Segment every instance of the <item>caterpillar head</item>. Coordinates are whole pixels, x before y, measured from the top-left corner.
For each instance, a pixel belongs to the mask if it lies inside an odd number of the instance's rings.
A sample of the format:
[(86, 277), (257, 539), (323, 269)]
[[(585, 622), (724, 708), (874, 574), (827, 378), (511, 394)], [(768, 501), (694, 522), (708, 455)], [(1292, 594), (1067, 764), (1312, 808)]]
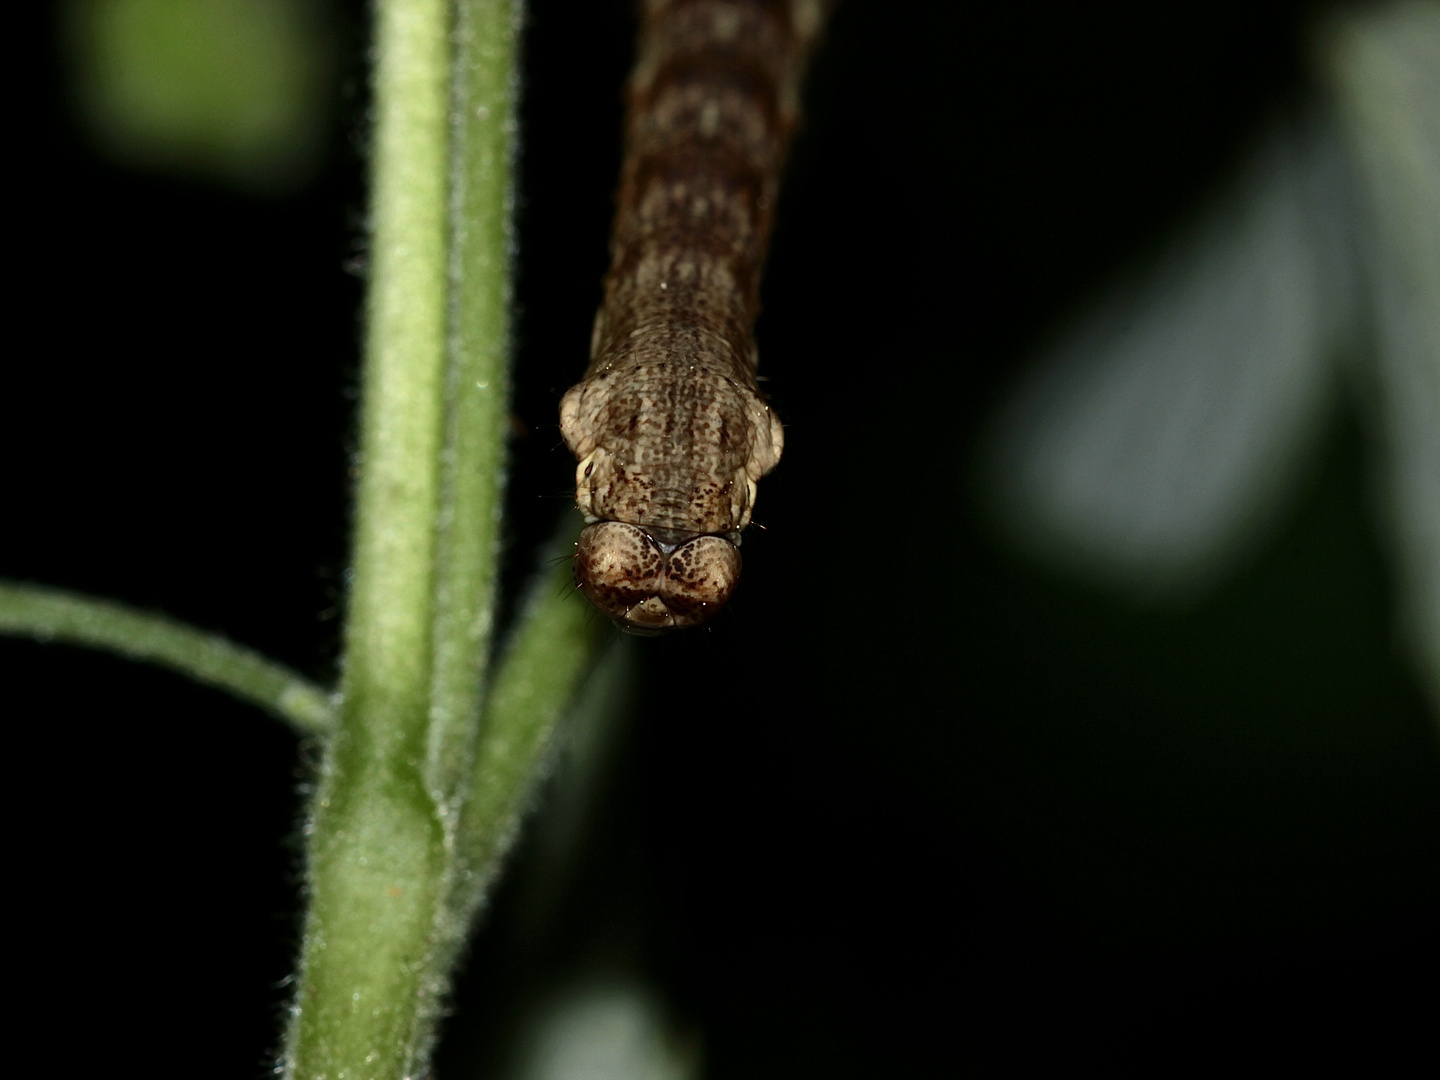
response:
[(728, 601), (739, 581), (741, 562), (737, 544), (727, 537), (709, 534), (690, 536), (667, 529), (647, 528), (615, 521), (602, 521), (587, 526), (578, 538), (574, 560), (575, 582), (595, 606), (629, 631), (650, 634), (696, 625), (709, 619)]

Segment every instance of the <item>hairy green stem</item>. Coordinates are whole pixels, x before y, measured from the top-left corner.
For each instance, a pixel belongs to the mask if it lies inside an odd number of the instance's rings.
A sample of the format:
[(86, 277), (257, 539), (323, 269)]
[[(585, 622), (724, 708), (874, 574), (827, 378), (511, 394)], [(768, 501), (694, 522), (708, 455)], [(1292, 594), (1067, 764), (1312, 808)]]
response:
[(547, 575), (521, 614), (482, 708), (492, 628), (508, 394), (507, 358), (517, 11), (502, 0), (380, 0), (377, 10), (371, 266), (354, 564), (340, 713), (311, 817), (308, 880), (311, 904), (285, 1061), (290, 1076), (400, 1079), (425, 1072), (438, 1012), (474, 910), (534, 787), (552, 731), (591, 662), (595, 621), (585, 605), (569, 595), (568, 567)]
[(253, 701), (306, 731), (330, 734), (306, 833), (308, 902), (299, 970), (281, 1064), (285, 1076), (307, 1080), (400, 1080), (426, 1073), (437, 1020), (465, 935), (547, 765), (553, 732), (592, 664), (604, 626), (571, 587), (568, 559), (554, 559), (525, 604), (494, 669), (490, 671), (508, 406), (508, 350), (519, 0), (376, 0), (370, 266), (352, 571), (339, 703), (287, 669), (213, 635), (105, 602), (0, 582), (0, 632), (85, 644), (161, 663)]
[(456, 14), (452, 117), (449, 277), (449, 326), (443, 509), (438, 528), (434, 670), (427, 766), (431, 790), (444, 811), (447, 826), (454, 828), (471, 763), (492, 633), (509, 396), (508, 352), (512, 229), (512, 175), (515, 88), (514, 43), (518, 35), (519, 7), (508, 0), (460, 0)]
[(291, 670), (233, 642), (157, 615), (137, 611), (115, 603), (83, 597), (52, 589), (0, 582), (0, 633), (86, 646), (171, 668), (198, 681), (218, 687), (291, 723), (302, 735), (328, 732), (335, 722), (329, 694)]
[(436, 525), (440, 511), (446, 327), (450, 10), (445, 0), (380, 0), (376, 8), (370, 271), (362, 400), (360, 470), (339, 725), (328, 749), (309, 827), (307, 884), (310, 897), (296, 997), (285, 1057), (287, 1075), (306, 1078), (399, 1078), (413, 1074), (441, 989), (431, 962), (436, 917), (447, 888), (449, 853), (439, 807), (430, 792), (425, 771), (433, 652)]
[(0, 583), (0, 631), (86, 644), (165, 664), (259, 704), (307, 731), (331, 734), (307, 828), (307, 911), (300, 967), (282, 1061), (285, 1075), (306, 1080), (398, 1080), (426, 1073), (440, 1007), (468, 928), (535, 792), (556, 729), (608, 629), (572, 590), (567, 558), (557, 558), (532, 591), (494, 669), (490, 670), (506, 428), (518, 0), (377, 0), (370, 265), (353, 563), (339, 704), (292, 672), (215, 636), (104, 602)]
[[(569, 558), (557, 559), (552, 570), (538, 578), (497, 670), (482, 721), (482, 736), (469, 783), (457, 845), (458, 866), (451, 909), (462, 925), (467, 925), (495, 878), (531, 799), (557, 724), (591, 667), (601, 641), (615, 633), (575, 590)], [(573, 530), (564, 531), (556, 547), (573, 549)]]

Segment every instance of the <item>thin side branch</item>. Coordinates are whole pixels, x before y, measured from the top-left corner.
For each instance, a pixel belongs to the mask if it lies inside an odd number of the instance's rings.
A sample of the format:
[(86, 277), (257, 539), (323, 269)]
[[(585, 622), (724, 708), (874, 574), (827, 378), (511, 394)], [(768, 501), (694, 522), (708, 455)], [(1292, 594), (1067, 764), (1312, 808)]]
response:
[(138, 611), (113, 602), (93, 599), (53, 589), (0, 582), (0, 634), (84, 646), (167, 667), (202, 683), (222, 689), (291, 724), (301, 734), (316, 735), (328, 732), (335, 724), (330, 694), (291, 670), (225, 638), (154, 614)]
[[(576, 591), (570, 561), (565, 559), (537, 580), (497, 667), (482, 720), (482, 734), (458, 835), (457, 854), (460, 864), (451, 906), (462, 923), (468, 922), (496, 878), (543, 771), (555, 729), (599, 654), (599, 643), (616, 632)], [(560, 535), (556, 550), (573, 550), (574, 522)]]

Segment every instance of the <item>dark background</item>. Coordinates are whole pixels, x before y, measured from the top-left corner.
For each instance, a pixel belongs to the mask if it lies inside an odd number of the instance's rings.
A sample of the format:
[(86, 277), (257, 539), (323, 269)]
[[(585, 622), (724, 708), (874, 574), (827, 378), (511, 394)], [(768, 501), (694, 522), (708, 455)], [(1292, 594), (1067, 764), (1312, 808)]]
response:
[[(574, 862), (558, 877), (523, 848), (479, 938), (437, 1061), (441, 1078), (464, 1076), (498, 1053), (529, 1004), (584, 972), (626, 972), (659, 987), (678, 1027), (703, 1043), (707, 1077), (933, 1075), (1064, 1052), (1129, 1055), (1140, 1033), (1175, 1032), (1172, 1048), (1223, 1045), (1232, 1030), (1259, 1027), (1284, 1040), (1292, 1003), (1320, 1003), (1348, 1017), (1384, 1000), (1403, 1039), (1410, 980), (1434, 983), (1440, 903), (1440, 766), (1435, 725), (1395, 641), (1390, 573), (1373, 524), (1362, 424), (1343, 415), (1278, 532), (1214, 593), (1184, 609), (1136, 609), (1007, 554), (973, 510), (970, 452), (979, 420), (1045, 336), (1220, 186), (1259, 130), (1310, 94), (1304, 42), (1315, 4), (900, 5), (848, 0), (814, 69), (765, 289), (761, 372), (788, 431), (784, 465), (764, 483), (741, 594), (712, 629), (639, 644), (639, 694)], [(365, 8), (353, 3), (336, 24), (346, 56), (325, 172), (291, 197), (259, 197), (118, 168), (96, 156), (70, 115), (51, 25), (34, 14), (31, 85), (9, 222), (11, 347), (0, 381), (0, 575), (108, 596), (221, 631), (328, 683), (337, 657), (362, 281), (345, 268), (362, 249)], [(274, 1046), (297, 937), (298, 822), (313, 753), (268, 717), (169, 674), (83, 651), (1, 640), (10, 770), (10, 887), (33, 1017), (63, 1013), (84, 1036), (44, 1050), (78, 1076), (127, 1059), (153, 1075), (260, 1076)], [(526, 32), (516, 414), (510, 565), (518, 583), (565, 507), (573, 466), (556, 431), (555, 401), (584, 366), (618, 164), (619, 91), (632, 46), (628, 5), (536, 2)]]

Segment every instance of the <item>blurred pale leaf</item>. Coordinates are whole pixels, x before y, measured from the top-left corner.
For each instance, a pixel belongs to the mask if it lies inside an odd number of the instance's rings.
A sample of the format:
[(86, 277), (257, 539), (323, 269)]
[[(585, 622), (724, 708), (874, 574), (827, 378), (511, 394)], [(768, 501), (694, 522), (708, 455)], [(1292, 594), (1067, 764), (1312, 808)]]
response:
[(1400, 604), (1414, 650), (1440, 702), (1440, 3), (1408, 3), (1336, 20), (1324, 41), (1324, 57), (1335, 90), (1344, 132), (1362, 178), (1362, 258), (1369, 277), (1373, 319), (1385, 490), (1401, 588)]
[(986, 458), (988, 486), (997, 518), (1016, 541), (1061, 566), (1151, 597), (1185, 594), (1212, 582), (1259, 540), (1297, 478), (1339, 383), (1340, 360), (1353, 359), (1362, 385), (1378, 387), (1375, 423), (1407, 635), (1440, 703), (1440, 3), (1407, 2), (1337, 14), (1318, 39), (1336, 121), (1317, 119), (1272, 136), (1203, 227), (1177, 244), (1166, 266), (1137, 289), (1108, 300), (1074, 335), (1043, 358), (994, 424)]
[(598, 980), (577, 985), (547, 1002), (529, 1026), (511, 1075), (516, 1080), (687, 1080), (697, 1074), (695, 1048), (674, 1039), (653, 996), (637, 984), (623, 980)]
[(1331, 133), (1319, 122), (1273, 133), (1220, 204), (1174, 250), (1152, 278), (1111, 298), (1041, 361), (997, 422), (992, 439), (990, 483), (1001, 519), (1023, 543), (1061, 564), (1149, 595), (1184, 594), (1208, 583), (1258, 535), (1297, 476), (1332, 399), (1341, 347), (1353, 333), (1354, 310), (1344, 166)]

